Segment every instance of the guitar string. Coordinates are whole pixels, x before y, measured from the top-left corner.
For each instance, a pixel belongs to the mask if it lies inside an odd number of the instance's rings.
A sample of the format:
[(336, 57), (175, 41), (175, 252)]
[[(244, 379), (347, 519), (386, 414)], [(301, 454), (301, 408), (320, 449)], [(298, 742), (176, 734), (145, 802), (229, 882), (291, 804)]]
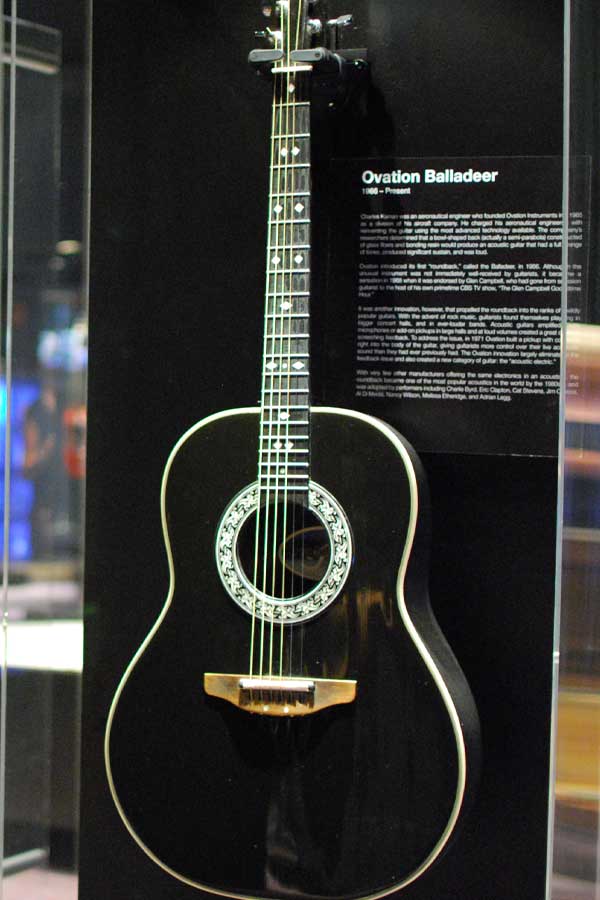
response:
[[(291, 230), (290, 240), (286, 240), (286, 226), (283, 225), (283, 251), (282, 255), (284, 270), (282, 278), (279, 328), (282, 335), (286, 334), (287, 360), (282, 354), (278, 380), (278, 405), (280, 410), (284, 410), (284, 414), (280, 415), (279, 462), (283, 462), (283, 504), (281, 550), (281, 601), (285, 601), (285, 585), (287, 554), (287, 521), (288, 503), (290, 423), (293, 412), (290, 393), (289, 376), (291, 363), (292, 327), (291, 306), (293, 283), (293, 224)], [(286, 201), (292, 206), (294, 190), (293, 177), (294, 169), (290, 161), (292, 157), (290, 135), (290, 112), (294, 121), (296, 106), (295, 81), (291, 73), (287, 72), (284, 80), (285, 88), (283, 95), (286, 99), (285, 114), (285, 139), (280, 141), (280, 159), (283, 159), (283, 169), (279, 169), (281, 186), (281, 175), (283, 172), (283, 193)], [(288, 8), (286, 27), (286, 61), (289, 65), (292, 46), (291, 16)], [(284, 626), (283, 614), (279, 626), (279, 659), (278, 674), (282, 677)], [(273, 548), (273, 597), (276, 592), (276, 573), (278, 534), (275, 525)], [(274, 626), (271, 633), (274, 640)]]
[[(293, 221), (289, 228), (290, 236), (289, 242), (284, 238), (285, 245), (289, 247), (289, 282), (286, 300), (287, 305), (286, 330), (289, 337), (287, 342), (288, 352), (285, 369), (286, 398), (285, 405), (289, 415), (286, 421), (284, 449), (284, 511), (282, 552), (281, 597), (285, 599), (288, 533), (288, 509), (290, 498), (290, 446), (292, 442), (290, 427), (298, 396), (295, 403), (292, 394), (292, 365), (294, 313), (297, 307), (294, 303), (294, 265), (297, 254), (294, 247), (296, 230)], [(293, 99), (295, 105), (286, 107), (286, 127), (287, 139), (285, 161), (294, 160), (293, 148), (297, 146), (297, 103), (301, 101), (302, 77), (294, 77), (287, 73), (287, 100)], [(295, 597), (296, 552), (296, 502), (292, 510), (290, 593), (290, 597)], [(294, 209), (296, 196), (296, 170), (292, 164), (285, 172), (285, 192), (289, 199), (290, 206)], [(301, 28), (303, 24), (302, 7), (302, 0), (298, 0), (296, 16), (296, 29), (294, 45), (297, 50), (300, 46)], [(280, 624), (279, 665), (279, 676), (283, 676), (285, 626), (283, 617)], [(290, 639), (290, 675), (291, 673), (291, 645), (293, 626), (289, 625)], [(288, 51), (291, 50), (291, 35), (288, 39)], [(280, 387), (285, 378), (280, 377)], [(298, 155), (298, 162), (304, 162)], [(291, 130), (290, 127), (290, 109), (291, 113)], [(290, 21), (288, 18), (288, 34)], [(293, 481), (292, 488), (296, 487)]]
[[(281, 385), (277, 389), (277, 403), (275, 403), (275, 391), (271, 377), (270, 390), (269, 418), (271, 423), (271, 439), (269, 449), (269, 472), (272, 468), (271, 457), (271, 445), (275, 450), (275, 465), (273, 503), (269, 492), (269, 511), (273, 504), (272, 540), (269, 540), (269, 528), (267, 523), (265, 529), (263, 579), (263, 593), (267, 596), (267, 581), (269, 546), (271, 554), (271, 598), (275, 599), (278, 522), (280, 493), (280, 481), (279, 458), (281, 443), (282, 426)], [(275, 256), (270, 258), (279, 262), (275, 263), (275, 282), (271, 320), (272, 348), (278, 339), (279, 367), (283, 358), (283, 327), (282, 316), (276, 310), (284, 295), (286, 270), (285, 261), (285, 213), (283, 220), (277, 219)], [(273, 153), (273, 160), (285, 159), (283, 171), (287, 173), (287, 156), (282, 157), (281, 152), (283, 141), (283, 109), (285, 108), (287, 117), (289, 107), (283, 105), (286, 98), (282, 93), (280, 85), (280, 91), (278, 125), (276, 129), (279, 153)], [(269, 626), (269, 678), (273, 675), (274, 629), (275, 622), (274, 613), (276, 604), (272, 603)], [(283, 201), (284, 214), (286, 201), (285, 192), (281, 190), (281, 167), (281, 163), (277, 161), (274, 165), (277, 181), (278, 207), (282, 206), (280, 195), (284, 194)], [(288, 8), (286, 21), (282, 23), (282, 42), (284, 33), (287, 44), (284, 48), (284, 58), (289, 58), (290, 21)], [(272, 439), (273, 412), (277, 412), (277, 419), (275, 423), (275, 441)], [(263, 614), (261, 632), (265, 633), (265, 618)], [(286, 15), (286, 5), (282, 4), (282, 16)], [(281, 265), (280, 277), (277, 273), (277, 268)], [(279, 338), (276, 337), (279, 324)], [(284, 184), (287, 179), (284, 173)]]
[[(283, 509), (281, 535), (281, 601), (285, 599), (286, 533), (287, 529), (287, 488), (288, 474), (287, 457), (280, 452), (287, 446), (289, 430), (289, 418), (291, 414), (288, 395), (285, 407), (282, 399), (284, 395), (283, 384), (287, 365), (282, 353), (277, 382), (279, 392), (278, 403), (280, 409), (286, 411), (285, 422), (283, 428), (284, 433), (280, 441), (278, 465), (283, 463)], [(286, 274), (282, 278), (281, 286), (280, 321), (280, 332), (287, 335), (286, 341), (288, 356), (291, 342), (290, 330), (285, 328), (286, 278), (291, 282), (293, 277), (289, 246), (293, 242), (287, 240), (284, 225), (283, 244), (283, 263)], [(283, 174), (283, 185), (284, 206), (291, 200), (288, 182), (289, 137), (290, 106), (285, 106), (285, 141), (280, 146), (280, 155), (284, 162), (284, 168), (279, 170), (280, 181)], [(275, 578), (276, 548), (279, 536), (275, 532), (273, 544), (274, 565), (273, 572), (273, 596), (275, 596)], [(285, 79), (285, 96), (288, 103), (291, 102), (290, 91), (290, 76), (288, 72)], [(283, 626), (283, 616), (280, 623), (279, 656), (279, 675), (281, 675), (281, 653)], [(289, 61), (290, 39), (290, 18), (288, 14), (287, 27), (287, 58)]]
[[(269, 490), (267, 491), (265, 525), (263, 548), (263, 595), (273, 597), (273, 591), (268, 591), (269, 554), (272, 550), (272, 542), (269, 528), (276, 528), (278, 493), (278, 467), (273, 472), (273, 454), (277, 460), (277, 448), (280, 430), (279, 415), (275, 421), (274, 414), (279, 411), (272, 377), (269, 382), (268, 414), (269, 424), (269, 441), (267, 465)], [(279, 291), (279, 263), (275, 261), (280, 259), (280, 234), (281, 222), (280, 213), (277, 213), (274, 241), (270, 242), (269, 264), (272, 265), (272, 276), (273, 284), (269, 284), (269, 299), (270, 317), (267, 321), (266, 329), (270, 336), (272, 359), (281, 359), (275, 353), (280, 353), (281, 347), (276, 338), (276, 309)], [(282, 119), (281, 114), (281, 102), (279, 98), (278, 114), (276, 124), (272, 163), (275, 183), (275, 193), (277, 197), (277, 206), (281, 207), (280, 170), (276, 167), (278, 159), (277, 149), (281, 144)], [(272, 676), (273, 618), (273, 608), (271, 604), (269, 628), (270, 636), (268, 654), (268, 672)], [(266, 632), (266, 610), (261, 619), (261, 632), (263, 649), (267, 639)], [(261, 677), (263, 674), (264, 656), (261, 660)], [(274, 524), (270, 523), (272, 512), (275, 519)], [(271, 569), (275, 563), (271, 559)]]
[[(306, 592), (305, 570), (306, 554), (305, 539), (306, 515), (309, 499), (309, 477), (310, 471), (307, 466), (306, 479), (306, 491), (305, 502), (301, 504), (300, 529), (302, 537), (300, 547), (301, 566), (300, 571), (300, 584), (302, 593)], [(309, 365), (310, 333), (310, 320), (308, 316), (310, 312), (310, 295), (303, 300), (306, 305), (307, 324), (304, 330), (309, 337), (306, 338), (306, 367), (307, 377), (303, 380), (310, 389)], [(310, 221), (305, 226), (307, 237), (304, 243), (308, 244), (309, 248), (305, 251), (307, 262), (305, 266), (308, 270), (305, 287), (310, 293), (310, 261), (311, 257), (310, 242)], [(301, 129), (302, 133), (310, 133), (310, 105), (306, 113), (307, 119), (306, 128)], [(305, 161), (310, 165), (310, 138), (304, 139), (308, 150)], [(306, 181), (305, 190), (310, 191), (310, 167), (306, 171)], [(306, 393), (306, 406), (310, 407), (310, 394)], [(306, 409), (306, 420), (310, 423), (310, 408)], [(310, 83), (308, 76), (303, 80), (307, 87)], [(301, 635), (305, 631), (302, 623), (299, 627)], [(307, 436), (310, 436), (310, 425), (307, 425)], [(307, 449), (310, 449), (310, 441), (307, 439)], [(292, 665), (291, 652), (290, 654), (290, 669)], [(307, 463), (311, 455), (307, 454)], [(306, 214), (304, 218), (311, 218)]]
[[(249, 676), (254, 675), (254, 658), (256, 635), (256, 609), (259, 578), (259, 556), (261, 511), (264, 491), (268, 494), (270, 474), (270, 466), (263, 467), (263, 459), (266, 453), (270, 462), (269, 437), (267, 441), (267, 448), (265, 452), (265, 431), (268, 425), (265, 416), (268, 397), (267, 382), (268, 336), (269, 291), (271, 277), (270, 270), (270, 248), (273, 223), (273, 193), (275, 170), (273, 166), (277, 111), (276, 100), (276, 85), (274, 85), (272, 109), (269, 188), (269, 206), (267, 220), (268, 234), (266, 260), (266, 291), (264, 313), (263, 340), (263, 364), (261, 394), (261, 412), (257, 482), (258, 489), (255, 534), (255, 548), (254, 561), (252, 622), (251, 631)], [(261, 632), (259, 670), (262, 675), (263, 643), (264, 637)], [(267, 470), (265, 475), (263, 468)]]
[[(284, 434), (281, 441), (280, 458), (283, 463), (284, 476), (283, 481), (283, 498), (281, 570), (281, 601), (285, 600), (285, 587), (287, 520), (288, 488), (288, 470), (289, 454), (287, 448), (289, 437), (289, 424), (292, 413), (289, 394), (285, 397), (284, 378), (290, 362), (291, 330), (289, 326), (291, 319), (285, 315), (285, 304), (289, 301), (286, 290), (286, 276), (289, 280), (290, 290), (293, 282), (292, 252), (290, 248), (293, 242), (293, 237), (288, 242), (286, 234), (286, 226), (284, 226), (283, 251), (284, 265), (287, 274), (282, 280), (282, 295), (280, 307), (281, 313), (280, 332), (287, 335), (286, 342), (288, 355), (287, 360), (281, 357), (278, 382), (279, 394), (279, 406), (286, 411), (285, 423), (283, 428)], [(283, 186), (286, 202), (293, 203), (293, 193), (290, 189), (289, 175), (292, 170), (288, 168), (290, 149), (290, 106), (286, 104), (285, 111), (286, 118), (284, 151)], [(287, 73), (285, 81), (285, 94), (288, 104), (296, 99), (292, 94), (290, 73)], [(283, 615), (280, 623), (279, 658), (279, 675), (282, 676)], [(290, 19), (288, 15), (287, 30), (287, 58), (289, 61), (290, 41)], [(281, 450), (285, 450), (282, 459)], [(274, 548), (277, 542), (275, 537)]]
[[(285, 407), (288, 413), (285, 430), (283, 463), (284, 467), (284, 486), (282, 540), (281, 599), (285, 599), (285, 592), (287, 557), (287, 535), (289, 491), (289, 461), (290, 424), (293, 413), (290, 391), (290, 383), (292, 336), (292, 308), (294, 276), (293, 271), (293, 255), (294, 233), (293, 223), (290, 227), (289, 241), (283, 236), (289, 258), (289, 285), (281, 306), (282, 312), (282, 332), (285, 318), (286, 332), (289, 336), (287, 342), (287, 357), (281, 371), (279, 381), (280, 389), (286, 381), (285, 400)], [(290, 138), (290, 134), (295, 134), (295, 105), (291, 108), (288, 104), (286, 108), (286, 153), (285, 158), (286, 166), (291, 154), (291, 149), (293, 142)], [(294, 169), (286, 167), (284, 181), (285, 193), (293, 209), (294, 202)], [(283, 676), (284, 624), (283, 616), (280, 623), (279, 658), (279, 676)], [(286, 82), (288, 103), (293, 99), (294, 105), (298, 98), (294, 95), (295, 81), (288, 72)], [(292, 109), (292, 126), (290, 131), (290, 109)], [(286, 302), (288, 306), (288, 315), (284, 316)], [(292, 574), (294, 564), (292, 543)], [(288, 38), (288, 49), (291, 44)]]
[[(308, 336), (306, 340), (306, 385), (309, 392), (306, 395), (307, 415), (307, 447), (310, 451), (307, 455), (306, 490), (305, 502), (302, 506), (301, 522), (302, 530), (301, 554), (302, 564), (301, 582), (303, 591), (306, 590), (305, 575), (306, 549), (305, 543), (306, 537), (306, 521), (309, 504), (311, 445), (310, 435), (311, 431), (310, 400), (311, 377), (310, 368), (311, 330), (310, 326), (311, 300), (312, 254), (311, 246), (312, 242), (312, 230), (311, 225), (312, 209), (312, 172), (311, 167), (312, 144), (310, 135), (312, 134), (311, 123), (311, 107), (309, 104), (306, 108), (306, 126), (301, 132), (310, 136), (305, 139), (307, 149), (306, 160), (307, 164), (305, 189), (308, 193), (309, 212), (305, 217), (309, 220), (306, 224), (307, 238), (305, 242), (308, 246), (306, 268), (310, 269), (307, 274), (306, 287), (308, 294), (305, 299), (307, 318), (306, 332)], [(299, 675), (302, 670), (302, 653), (305, 629), (304, 624), (300, 624), (300, 654)], [(310, 93), (312, 89), (312, 79), (306, 76), (307, 95), (305, 99), (310, 99)]]
[[(301, 492), (305, 489), (308, 493), (308, 480), (304, 485), (302, 466), (298, 466), (300, 473), (291, 473), (297, 477), (292, 483), (292, 493), (295, 499), (292, 505), (291, 542), (292, 561), (289, 580), (290, 586), (289, 595), (294, 598), (302, 594), (304, 587), (304, 548), (303, 543), (298, 555), (298, 508), (301, 507), (301, 525), (304, 526), (304, 505)], [(290, 343), (290, 356), (288, 360), (287, 371), (288, 402), (292, 408), (302, 406), (303, 395), (293, 392), (294, 386), (308, 384), (298, 376), (294, 382), (294, 372), (292, 366), (292, 343)], [(304, 164), (308, 161), (301, 154), (303, 138), (296, 138), (297, 134), (306, 133), (309, 129), (299, 124), (305, 111), (304, 106), (294, 105), (293, 110), (293, 119), (291, 133), (295, 136), (291, 146), (299, 148), (298, 163)], [(293, 284), (290, 289), (289, 326), (293, 334), (296, 315), (306, 312), (303, 306), (309, 302), (294, 296)], [(295, 46), (298, 50), (301, 45), (301, 29), (305, 25), (303, 13), (304, 2), (299, 0), (296, 22)], [(288, 629), (288, 674), (293, 677), (293, 645), (296, 628), (292, 622)], [(296, 104), (303, 104), (305, 98), (303, 90), (307, 79), (301, 73), (295, 78)], [(296, 194), (303, 182), (302, 177), (297, 179), (296, 169), (292, 167), (291, 174), (292, 179), (291, 194), (295, 208)], [(294, 249), (294, 263), (297, 255), (295, 246), (297, 237), (301, 235), (304, 228), (292, 226), (291, 245)], [(288, 432), (286, 463), (289, 462), (289, 452), (294, 443), (294, 435)], [(283, 672), (284, 643), (282, 634), (280, 659), (281, 671)], [(300, 332), (308, 332), (308, 320), (299, 326)], [(298, 341), (298, 350), (302, 349), (302, 342), (307, 339), (301, 337)], [(297, 244), (307, 244), (308, 240), (300, 238)], [(297, 497), (295, 490), (299, 484), (301, 489)], [(298, 573), (298, 560), (301, 564), (301, 571)], [(305, 262), (304, 268), (308, 267)]]
[[(259, 495), (257, 507), (255, 538), (254, 586), (250, 658), (250, 674), (253, 673), (260, 534), (261, 488), (265, 496), (265, 517), (263, 551), (263, 595), (267, 596), (269, 521), (273, 505), (273, 538), (271, 564), (272, 576), (271, 597), (275, 597), (275, 587), (277, 555), (277, 525), (280, 496), (280, 467), (281, 449), (284, 448), (284, 460), (282, 568), (282, 600), (285, 596), (287, 513), (289, 493), (289, 455), (291, 403), (292, 315), (293, 284), (292, 249), (294, 233), (293, 213), (291, 219), (289, 250), (285, 239), (286, 203), (292, 204), (295, 187), (294, 169), (290, 163), (290, 148), (286, 142), (285, 153), (276, 155), (277, 140), (280, 152), (283, 148), (283, 108), (286, 112), (285, 133), (289, 139), (289, 110), (293, 108), (292, 121), (292, 134), (296, 134), (296, 96), (292, 97), (293, 83), (290, 73), (286, 73), (286, 94), (277, 102), (277, 83), (274, 84), (271, 155), (271, 168), (268, 223), (269, 233), (267, 256), (267, 301), (265, 305), (265, 323), (263, 353), (263, 418), (259, 443)], [(267, 388), (266, 358), (269, 335), (271, 340), (271, 357), (275, 359), (275, 340), (287, 340), (287, 354), (286, 367), (287, 391), (282, 390), (284, 354), (280, 345), (277, 359), (279, 368), (276, 405), (272, 367), (270, 383)], [(273, 672), (274, 608), (272, 604), (271, 609), (269, 652), (269, 675)], [(262, 677), (264, 666), (265, 638), (265, 613), (261, 617), (260, 672)], [(284, 210), (283, 222), (277, 211), (274, 225), (275, 235), (274, 247), (272, 237), (273, 227), (272, 218), (274, 194), (277, 194), (277, 206)], [(287, 42), (286, 57), (288, 61), (291, 48), (291, 18), (288, 13), (285, 30)], [(284, 622), (280, 623), (280, 650), (279, 675), (283, 672)], [(286, 297), (286, 272), (289, 267), (289, 282), (288, 316), (284, 316)], [(296, 44), (299, 45), (301, 18), (299, 5), (296, 26)], [(275, 263), (271, 273), (271, 261), (276, 259), (283, 262), (280, 282)], [(267, 464), (263, 466), (265, 431), (268, 423)], [(282, 418), (282, 395), (287, 393), (285, 410), (288, 414)], [(272, 449), (277, 449), (274, 479), (273, 474)], [(275, 159), (284, 158), (282, 168), (275, 168)], [(285, 264), (286, 248), (290, 256), (290, 267)], [(275, 307), (280, 299), (281, 314), (275, 312)], [(277, 422), (272, 419), (274, 411), (278, 411)], [(271, 278), (274, 280), (273, 291), (269, 291)], [(282, 442), (282, 425), (286, 436)], [(274, 303), (269, 305), (269, 293)], [(267, 468), (266, 480), (262, 469)], [(288, 182), (291, 173), (291, 192)], [(287, 335), (283, 325), (287, 323)], [(265, 422), (265, 411), (269, 418)], [(269, 320), (272, 324), (269, 332)]]
[[(271, 546), (271, 586), (270, 595), (274, 601), (276, 596), (278, 527), (279, 523), (279, 508), (281, 497), (280, 490), (282, 431), (284, 419), (284, 410), (282, 404), (281, 373), (283, 362), (284, 323), (283, 308), (285, 293), (285, 282), (287, 271), (286, 257), (285, 224), (282, 224), (282, 235), (278, 234), (278, 245), (281, 238), (281, 252), (277, 254), (281, 267), (281, 288), (277, 290), (271, 323), (273, 334), (278, 334), (279, 358), (277, 385), (276, 391), (277, 395), (276, 410), (271, 410), (271, 415), (276, 411), (277, 415), (277, 440), (275, 446), (275, 486), (274, 507)], [(280, 112), (279, 140), (277, 154), (277, 189), (281, 205), (281, 195), (284, 195), (284, 206), (287, 199), (286, 195), (287, 173), (287, 152), (284, 156), (284, 137), (288, 129), (289, 107), (285, 106), (286, 114), (285, 129), (283, 125), (283, 117)], [(271, 602), (269, 653), (269, 676), (273, 677), (273, 662), (275, 638), (275, 603)], [(285, 25), (285, 59), (289, 58), (289, 36), (290, 21), (289, 9)], [(281, 86), (281, 97), (286, 97)], [(284, 190), (282, 192), (282, 174)], [(272, 389), (274, 379), (270, 381)]]

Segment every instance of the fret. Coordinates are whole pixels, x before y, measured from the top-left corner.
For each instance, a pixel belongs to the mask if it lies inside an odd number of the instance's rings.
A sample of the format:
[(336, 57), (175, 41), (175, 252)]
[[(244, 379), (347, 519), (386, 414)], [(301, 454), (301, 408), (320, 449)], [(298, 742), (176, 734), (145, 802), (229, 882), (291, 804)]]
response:
[[(305, 468), (309, 466), (309, 462), (290, 462), (286, 465), (296, 468)], [(279, 466), (281, 463), (281, 461), (264, 461), (260, 463), (263, 466)]]
[[(284, 265), (289, 265), (292, 260), (299, 265), (306, 255), (308, 258), (308, 252), (311, 249), (310, 242), (306, 242), (304, 247), (295, 246), (293, 241), (288, 243), (284, 240), (276, 240), (274, 242), (270, 240), (267, 250), (272, 263), (276, 268), (283, 261)], [(280, 253), (288, 255), (282, 261)]]
[(270, 357), (297, 358), (304, 358), (308, 359), (309, 355), (308, 353), (270, 353), (269, 355)]
[(284, 251), (305, 250), (311, 250), (311, 245), (307, 243), (303, 244), (282, 244), (268, 247), (268, 252)]
[(267, 454), (272, 455), (281, 454), (286, 456), (290, 454), (308, 454), (310, 450), (306, 449), (294, 449), (273, 451), (271, 448), (261, 450), (262, 454)]
[[(275, 390), (267, 390), (263, 393), (270, 398), (269, 399), (273, 400), (276, 395), (287, 398), (292, 394), (305, 395), (309, 393), (309, 389), (305, 389), (283, 390), (279, 391)], [(292, 406), (298, 408), (299, 404), (293, 403)], [(285, 405), (290, 405), (286, 400)]]
[(310, 314), (301, 312), (299, 313), (292, 313), (285, 311), (281, 313), (277, 313), (267, 314), (264, 318), (271, 319), (277, 319), (282, 320), (298, 318), (308, 318)]
[[(273, 338), (278, 339), (296, 339), (307, 338), (310, 336), (308, 331), (296, 332), (292, 331), (290, 332), (280, 333), (278, 334), (274, 332), (267, 332), (265, 336), (269, 340)], [(268, 320), (266, 323), (267, 329), (271, 324)], [(306, 354), (308, 357), (308, 352)]]
[[(295, 373), (288, 376), (288, 373), (276, 373), (275, 375), (271, 375), (270, 377), (287, 378), (291, 380), (299, 378), (304, 378), (308, 377), (308, 372), (299, 375)], [(303, 383), (300, 381), (295, 384), (296, 387), (305, 387), (306, 382)], [(265, 386), (265, 391), (274, 391), (278, 389), (272, 386), (269, 388)]]
[(265, 423), (266, 425), (277, 426), (283, 425), (286, 429), (286, 435), (287, 433), (287, 428), (295, 426), (309, 426), (309, 420), (297, 420), (293, 422), (287, 422), (271, 421), (273, 422), (267, 421)]
[[(308, 322), (299, 320), (307, 320), (308, 316), (302, 314), (299, 318), (292, 318), (288, 321), (288, 316), (274, 315), (276, 316), (265, 316), (265, 321), (267, 333), (267, 337), (283, 334), (290, 336), (299, 337), (303, 335), (309, 336), (307, 332)], [(300, 327), (305, 330), (299, 331)]]
[(277, 134), (273, 136), (273, 140), (292, 140), (310, 138), (310, 133), (306, 132), (300, 133), (293, 133), (285, 132), (287, 133)]
[[(273, 405), (264, 405), (262, 408), (266, 410), (277, 410), (281, 412), (285, 412), (286, 411), (284, 407)], [(298, 405), (294, 404), (292, 409), (308, 409), (309, 407), (305, 405)]]
[(271, 486), (275, 487), (279, 490), (289, 487), (295, 488), (299, 485), (308, 480), (308, 472), (299, 473), (287, 472), (286, 467), (281, 466), (279, 470), (263, 471), (260, 473)]
[(267, 422), (267, 424), (276, 425), (282, 425), (282, 423), (285, 427), (300, 426), (308, 426), (309, 424), (308, 418), (304, 420), (298, 420), (287, 422), (281, 423), (283, 422)]
[[(293, 293), (292, 301), (296, 297), (310, 297), (310, 291), (298, 291)], [(280, 293), (272, 292), (267, 293), (267, 297), (280, 298)]]
[[(309, 441), (309, 435), (286, 435), (286, 439), (289, 438), (293, 438), (293, 442), (302, 441)], [(272, 439), (273, 435), (263, 435), (263, 437), (266, 441)], [(266, 453), (267, 451), (262, 450)], [(309, 452), (308, 450), (305, 452)]]
[[(308, 393), (309, 392), (308, 388), (293, 388), (281, 385), (276, 387), (272, 385), (269, 387), (265, 386), (265, 393), (272, 393), (278, 391), (282, 393), (288, 392), (293, 393), (304, 392)], [(269, 376), (272, 378), (277, 377), (282, 379), (287, 378), (287, 374), (276, 373)], [(290, 378), (304, 377), (304, 378), (308, 377), (308, 373), (301, 373), (300, 377), (295, 374)]]
[(310, 197), (310, 191), (294, 191), (292, 192), (283, 192), (277, 195), (272, 195), (272, 198), (276, 200), (281, 198), (294, 197)]
[(273, 164), (271, 168), (274, 169), (290, 169), (305, 168), (309, 168), (309, 164), (304, 162), (294, 163), (288, 163), (286, 162), (284, 163)]
[(272, 226), (282, 225), (297, 224), (306, 224), (310, 223), (311, 219), (305, 218), (307, 219), (288, 219), (282, 220), (278, 219), (272, 220), (269, 224)]
[[(304, 363), (298, 360), (289, 366), (286, 362), (277, 363), (271, 362), (265, 368), (272, 370), (265, 373), (265, 377), (276, 378), (285, 378), (289, 380), (298, 379), (302, 379), (308, 377), (308, 371), (301, 371), (306, 368)], [(279, 371), (274, 371), (278, 369), (279, 367)]]

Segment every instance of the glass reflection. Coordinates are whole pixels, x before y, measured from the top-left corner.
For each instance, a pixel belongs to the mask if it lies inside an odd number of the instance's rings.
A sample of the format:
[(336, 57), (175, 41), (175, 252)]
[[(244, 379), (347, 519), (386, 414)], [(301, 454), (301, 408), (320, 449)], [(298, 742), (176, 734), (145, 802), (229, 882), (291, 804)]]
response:
[[(597, 60), (600, 10), (595, 0), (566, 2), (565, 83), (565, 110), (570, 182), (567, 197), (569, 212), (584, 210), (585, 254), (578, 259), (570, 243), (567, 248), (569, 266), (582, 262), (582, 291), (573, 291), (571, 279), (567, 286), (566, 382), (563, 484), (564, 488), (562, 592), (557, 732), (553, 872), (551, 888), (553, 900), (597, 900), (600, 896), (600, 430), (600, 313), (596, 284), (598, 277), (598, 203), (596, 161), (600, 139), (597, 114), (599, 91)], [(575, 170), (591, 162), (592, 180), (588, 195), (582, 203)]]
[(597, 898), (598, 843), (600, 803), (600, 611), (598, 605), (600, 584), (600, 327), (588, 324), (572, 324), (567, 327), (567, 382), (565, 446), (565, 489), (562, 594), (561, 656), (558, 707), (555, 832), (553, 897), (557, 900), (574, 900), (578, 898)]
[(6, 900), (52, 895), (59, 900), (75, 900), (77, 889), (75, 866), (77, 837), (79, 692), (82, 662), (81, 587), (86, 418), (85, 395), (87, 340), (84, 207), (86, 94), (86, 39), (88, 4), (59, 5), (33, 0), (11, 0), (5, 23), (3, 102), (3, 230), (0, 371), (0, 448), (6, 448), (0, 459), (5, 490), (0, 493), (4, 561), (4, 615), (8, 624), (3, 706), (5, 749), (3, 768), (5, 803), (3, 815), (4, 855), (0, 895)]

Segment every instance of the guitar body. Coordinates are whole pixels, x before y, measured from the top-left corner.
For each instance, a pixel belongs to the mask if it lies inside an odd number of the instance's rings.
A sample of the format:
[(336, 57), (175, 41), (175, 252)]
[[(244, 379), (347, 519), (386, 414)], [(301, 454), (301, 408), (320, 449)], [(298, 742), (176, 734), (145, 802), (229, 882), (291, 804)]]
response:
[(285, 626), (286, 645), (293, 641), (292, 675), (356, 681), (356, 699), (304, 716), (278, 718), (252, 713), (206, 693), (202, 684), (205, 672), (248, 672), (252, 617), (228, 595), (216, 563), (215, 546), (220, 523), (233, 498), (255, 481), (259, 409), (229, 410), (198, 423), (179, 441), (168, 462), (163, 483), (163, 522), (171, 575), (169, 597), (155, 625), (125, 673), (110, 710), (105, 745), (109, 783), (118, 811), (135, 840), (165, 871), (191, 886), (230, 897), (316, 900), (379, 897), (420, 878), (445, 849), (471, 794), (477, 763), (477, 718), (467, 684), (429, 609), (426, 580), (427, 498), (416, 457), (393, 429), (368, 416), (343, 410), (311, 409), (311, 480), (324, 488), (344, 512), (350, 526), (353, 559), (343, 586), (332, 602), (308, 620)]

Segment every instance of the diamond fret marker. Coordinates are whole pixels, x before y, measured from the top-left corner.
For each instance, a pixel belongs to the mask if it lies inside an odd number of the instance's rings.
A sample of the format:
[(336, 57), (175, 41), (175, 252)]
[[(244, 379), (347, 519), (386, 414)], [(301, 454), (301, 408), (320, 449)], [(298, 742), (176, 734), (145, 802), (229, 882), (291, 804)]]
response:
[(281, 156), (285, 157), (287, 156), (288, 152), (287, 148), (282, 148), (280, 152), (281, 154)]
[(276, 368), (277, 368), (277, 364), (275, 362), (271, 361), (272, 362), (267, 363), (266, 368), (272, 370)]
[(277, 266), (281, 261), (281, 260), (278, 256), (274, 256), (272, 260), (272, 264), (275, 266)]
[(302, 362), (298, 361), (294, 363), (293, 364), (293, 368), (297, 370), (299, 370), (304, 368), (304, 364)]
[(296, 211), (296, 212), (300, 213), (304, 210), (304, 206), (302, 203), (298, 202), (295, 206), (294, 208)]
[(292, 154), (295, 156), (297, 156), (300, 152), (300, 148), (296, 146), (294, 146), (292, 150)]
[(273, 446), (275, 450), (281, 450), (283, 447), (283, 445), (281, 441), (276, 441)]
[(283, 311), (286, 311), (290, 309), (292, 304), (286, 301), (281, 304), (280, 307)]
[(281, 421), (285, 421), (289, 419), (289, 412), (284, 411), (280, 411), (279, 416), (279, 417)]
[(285, 444), (287, 450), (291, 450), (292, 449), (294, 445), (293, 442), (289, 441)]
[(283, 207), (279, 204), (277, 204), (274, 208), (275, 213), (278, 214), (282, 212), (283, 211)]
[(295, 85), (293, 83), (289, 85), (288, 89), (289, 93), (294, 93), (295, 89)]
[(294, 258), (294, 261), (298, 264), (302, 263), (303, 259), (303, 257), (301, 254), (297, 254)]

